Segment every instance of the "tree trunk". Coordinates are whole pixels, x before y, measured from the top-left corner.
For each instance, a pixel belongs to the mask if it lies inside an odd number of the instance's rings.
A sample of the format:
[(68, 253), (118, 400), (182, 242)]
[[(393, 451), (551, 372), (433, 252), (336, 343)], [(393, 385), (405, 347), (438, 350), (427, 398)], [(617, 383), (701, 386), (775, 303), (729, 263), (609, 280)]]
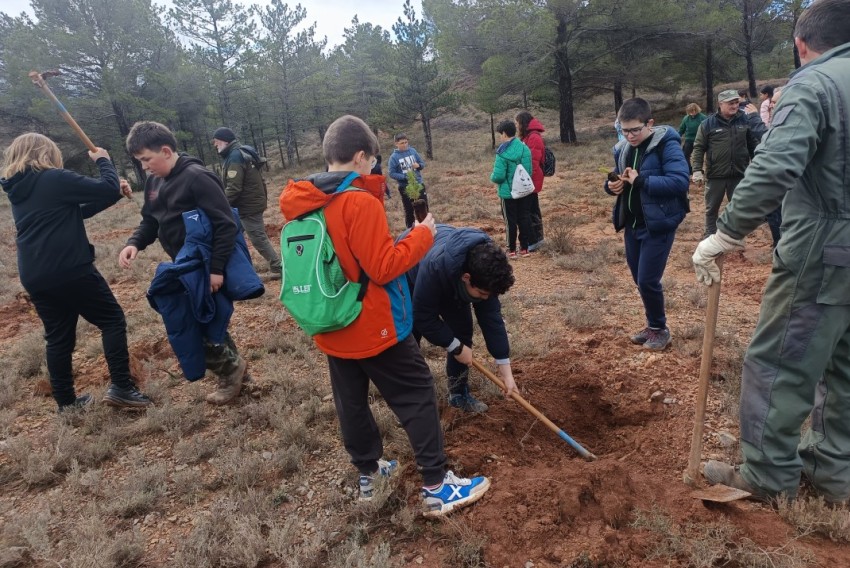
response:
[(561, 142), (577, 142), (575, 127), (573, 92), (573, 85), (570, 67), (567, 40), (566, 36), (567, 26), (566, 15), (561, 15), (558, 20), (555, 57), (556, 61), (556, 74), (558, 81), (559, 109), (559, 132)]
[(614, 99), (614, 108), (616, 114), (618, 112), (623, 103), (623, 92), (622, 79), (619, 78), (615, 80), (614, 85), (613, 93)]
[[(126, 140), (128, 134), (130, 129), (126, 119), (123, 107), (116, 100), (112, 100), (111, 104), (114, 114), (116, 125), (122, 138)], [(126, 150), (126, 146), (122, 149), (132, 164), (135, 175), (142, 188), (146, 179), (146, 174), (140, 162)]]
[(705, 107), (706, 113), (714, 112), (714, 104), (713, 83), (714, 79), (713, 74), (713, 47), (711, 39), (707, 39), (705, 45), (705, 92), (706, 96)]
[(426, 156), (429, 160), (433, 160), (433, 142), (429, 115), (426, 113), (420, 113), (423, 128), (423, 132), (425, 136), (426, 148)]
[(523, 108), (528, 111), (529, 106), (528, 99), (528, 95), (527, 91), (523, 90), (522, 94), (523, 100)]
[(753, 56), (753, 21), (755, 16), (751, 12), (750, 4), (748, 0), (744, 0), (742, 7), (742, 31), (744, 39), (744, 47), (748, 85), (749, 97), (754, 100), (758, 96), (756, 84)]
[(491, 146), (494, 150), (496, 146), (495, 127), (494, 114), (490, 112), (491, 139)]

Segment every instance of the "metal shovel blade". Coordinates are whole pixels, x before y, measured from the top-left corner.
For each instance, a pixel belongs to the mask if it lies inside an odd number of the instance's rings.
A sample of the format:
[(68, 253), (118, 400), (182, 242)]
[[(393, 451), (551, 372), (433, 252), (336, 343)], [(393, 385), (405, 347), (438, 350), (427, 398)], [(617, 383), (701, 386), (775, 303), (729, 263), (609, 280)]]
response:
[(719, 484), (703, 489), (696, 490), (691, 492), (691, 497), (697, 499), (714, 502), (725, 503), (747, 498), (751, 496), (749, 492), (739, 489)]

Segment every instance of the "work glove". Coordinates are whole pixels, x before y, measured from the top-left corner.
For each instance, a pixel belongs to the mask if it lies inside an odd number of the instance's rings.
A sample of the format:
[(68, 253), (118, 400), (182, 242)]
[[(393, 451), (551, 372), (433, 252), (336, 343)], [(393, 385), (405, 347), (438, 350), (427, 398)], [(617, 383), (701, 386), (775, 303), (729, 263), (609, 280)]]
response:
[(692, 181), (697, 184), (703, 184), (705, 180), (704, 175), (702, 171), (694, 171), (692, 177)]
[(744, 239), (735, 239), (719, 231), (701, 241), (698, 245), (692, 257), (692, 261), (696, 272), (697, 281), (708, 286), (720, 281), (720, 270), (715, 261), (720, 255), (738, 250), (744, 249)]

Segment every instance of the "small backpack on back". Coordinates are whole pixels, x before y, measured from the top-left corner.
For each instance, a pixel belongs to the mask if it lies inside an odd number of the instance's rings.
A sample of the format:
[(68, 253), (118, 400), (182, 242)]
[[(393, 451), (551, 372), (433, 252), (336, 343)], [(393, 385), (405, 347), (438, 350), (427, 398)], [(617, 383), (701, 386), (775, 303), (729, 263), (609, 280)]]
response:
[[(347, 327), (358, 317), (362, 309), (362, 301), (367, 289), (368, 277), (363, 269), (358, 282), (349, 281), (344, 274), (327, 229), (323, 208), (318, 208), (286, 223), (281, 232), (282, 279), (280, 300), (298, 325), (309, 335), (334, 331)], [(334, 193), (334, 197), (348, 191), (364, 191), (347, 185), (356, 174), (351, 179), (347, 178)]]
[(245, 161), (253, 165), (257, 169), (268, 169), (268, 160), (265, 156), (260, 156), (257, 150), (253, 146), (247, 145), (241, 145), (239, 149)]
[(547, 147), (549, 146), (544, 146), (544, 158), (542, 167), (543, 175), (547, 177), (550, 177), (554, 175), (556, 167), (556, 159), (554, 153)]

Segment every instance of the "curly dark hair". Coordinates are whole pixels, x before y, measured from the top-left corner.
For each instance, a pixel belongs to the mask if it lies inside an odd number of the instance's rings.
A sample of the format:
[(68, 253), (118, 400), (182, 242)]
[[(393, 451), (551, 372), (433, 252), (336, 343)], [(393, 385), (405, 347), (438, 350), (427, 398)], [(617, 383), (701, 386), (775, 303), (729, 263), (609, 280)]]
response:
[(472, 247), (467, 253), (463, 271), (470, 274), (470, 285), (481, 290), (485, 290), (494, 295), (500, 295), (508, 291), (515, 282), (512, 267), (504, 251), (499, 246), (492, 242), (487, 242)]

